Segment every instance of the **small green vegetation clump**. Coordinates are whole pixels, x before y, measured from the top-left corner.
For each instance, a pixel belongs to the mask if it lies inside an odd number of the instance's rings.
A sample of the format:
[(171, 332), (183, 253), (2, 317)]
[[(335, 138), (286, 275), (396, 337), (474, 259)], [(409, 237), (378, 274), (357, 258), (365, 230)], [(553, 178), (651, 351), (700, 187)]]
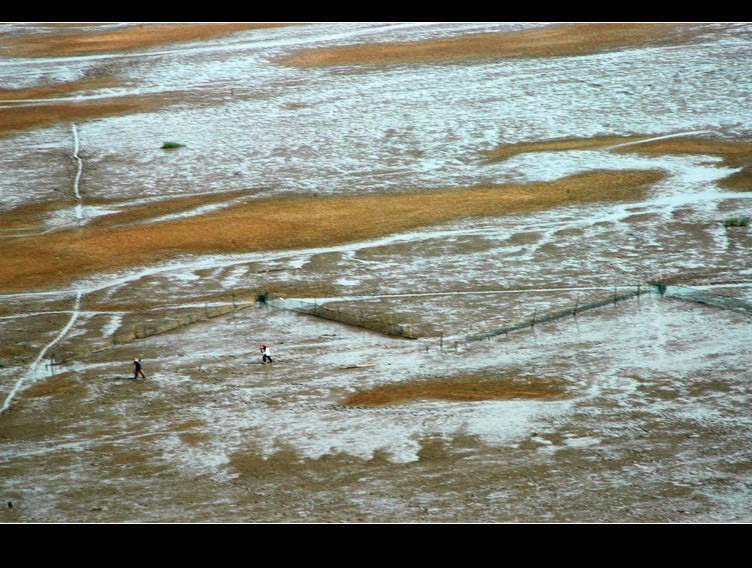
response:
[(163, 149), (173, 149), (183, 147), (183, 145), (179, 143), (175, 142), (167, 141), (163, 143), (162, 148)]
[(726, 219), (723, 223), (725, 227), (737, 227), (748, 226), (749, 222), (749, 217), (741, 217), (739, 218), (732, 218)]

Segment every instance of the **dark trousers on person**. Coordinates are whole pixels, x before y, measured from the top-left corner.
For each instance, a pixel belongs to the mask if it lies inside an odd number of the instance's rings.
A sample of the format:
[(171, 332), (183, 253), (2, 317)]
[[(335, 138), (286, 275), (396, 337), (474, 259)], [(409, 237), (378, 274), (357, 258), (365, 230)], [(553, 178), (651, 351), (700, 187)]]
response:
[(262, 363), (266, 363), (267, 361), (271, 363), (273, 362), (271, 356), (264, 354), (262, 357)]

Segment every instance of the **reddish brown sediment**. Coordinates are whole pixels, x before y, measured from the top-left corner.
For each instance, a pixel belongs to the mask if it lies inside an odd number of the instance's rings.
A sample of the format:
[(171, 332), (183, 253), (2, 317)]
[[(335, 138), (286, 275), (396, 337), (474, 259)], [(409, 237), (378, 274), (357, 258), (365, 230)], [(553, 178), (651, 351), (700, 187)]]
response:
[(614, 136), (601, 136), (589, 138), (565, 138), (516, 143), (503, 145), (483, 153), (484, 159), (488, 162), (496, 162), (519, 154), (536, 152), (580, 150), (615, 147), (609, 151), (617, 153), (641, 153), (655, 155), (675, 155), (684, 154), (711, 155), (724, 158), (720, 165), (734, 167), (752, 165), (752, 143), (744, 141), (724, 141), (711, 138), (688, 136), (678, 134), (658, 139), (652, 139), (661, 135), (651, 134), (649, 135)]
[(677, 43), (688, 39), (698, 32), (696, 26), (671, 23), (578, 23), (552, 25), (520, 31), (465, 35), (454, 38), (416, 42), (369, 44), (302, 50), (282, 60), (283, 64), (305, 67), (310, 66), (416, 63), (445, 62), (485, 58), (538, 57), (585, 55), (611, 49), (623, 48), (651, 42)]
[(348, 406), (380, 406), (404, 403), (419, 400), (433, 399), (460, 402), (474, 402), (488, 400), (533, 399), (559, 399), (568, 396), (568, 389), (562, 381), (535, 377), (523, 377), (513, 374), (500, 376), (464, 376), (439, 379), (419, 380), (407, 382), (381, 385), (368, 390), (359, 391), (347, 397), (341, 404)]
[(165, 215), (183, 213), (202, 206), (213, 204), (217, 204), (249, 195), (247, 191), (231, 191), (225, 192), (174, 198), (133, 206), (129, 206), (119, 212), (94, 218), (87, 225), (91, 227), (107, 227), (117, 225), (125, 225), (144, 221)]
[(113, 78), (100, 78), (16, 89), (0, 89), (0, 100), (13, 101), (39, 101), (31, 104), (10, 105), (0, 109), (0, 136), (15, 132), (48, 126), (60, 122), (72, 122), (155, 109), (166, 101), (166, 95), (154, 96), (133, 96), (103, 99), (86, 99), (63, 101), (55, 101), (54, 99), (99, 88), (116, 86), (122, 82)]
[[(10, 40), (4, 53), (10, 56), (43, 57), (115, 52), (185, 41), (207, 40), (240, 31), (288, 25), (283, 23), (221, 23), (215, 24), (192, 23), (188, 24), (157, 24), (135, 25), (116, 30), (94, 31), (58, 31), (50, 33), (26, 35)], [(0, 136), (14, 132), (49, 126), (61, 122), (81, 121), (118, 115), (155, 110), (175, 99), (177, 93), (167, 92), (157, 95), (124, 97), (94, 100), (64, 101), (45, 101), (85, 90), (116, 85), (120, 82), (114, 78), (99, 78), (54, 85), (42, 85), (20, 89), (0, 89), (0, 100), (40, 100), (39, 104), (7, 107), (0, 110)]]
[(116, 52), (172, 43), (212, 39), (241, 31), (290, 25), (285, 23), (257, 23), (174, 23), (134, 25), (115, 30), (93, 31), (82, 32), (78, 31), (60, 31), (43, 34), (27, 35), (8, 42), (9, 49), (4, 53), (11, 56), (39, 57), (62, 56)]
[(752, 143), (743, 141), (724, 141), (708, 138), (690, 137), (692, 138), (674, 138), (658, 140), (622, 147), (613, 150), (614, 152), (629, 153), (640, 153), (654, 155), (676, 155), (687, 154), (716, 156), (722, 159), (716, 164), (721, 167), (740, 168), (740, 170), (718, 181), (718, 185), (725, 189), (735, 191), (750, 191), (752, 187)]
[(75, 122), (126, 114), (153, 111), (169, 103), (172, 93), (148, 96), (130, 96), (108, 99), (51, 103), (42, 103), (33, 105), (8, 107), (0, 109), (0, 136), (20, 131), (45, 127), (59, 123)]
[(489, 163), (501, 161), (520, 154), (536, 152), (548, 152), (595, 149), (644, 140), (651, 137), (647, 135), (641, 136), (602, 136), (590, 138), (567, 138), (514, 143), (502, 145), (494, 149), (483, 152), (483, 159)]
[[(118, 199), (96, 198), (85, 198), (86, 204), (107, 206), (119, 209), (119, 211), (96, 217), (88, 221), (87, 226), (92, 227), (103, 227), (141, 222), (161, 216), (186, 212), (201, 206), (220, 203), (248, 195), (247, 191), (230, 191), (218, 193), (174, 197), (137, 205), (131, 205)], [(43, 221), (43, 217), (59, 210), (73, 206), (73, 200), (56, 200), (23, 205), (11, 210), (0, 211), (0, 228), (5, 229), (16, 229), (23, 228), (31, 231), (40, 227)]]
[(748, 166), (739, 171), (732, 174), (721, 180), (720, 179), (719, 185), (725, 189), (736, 191), (740, 191), (747, 192), (752, 191), (752, 166)]
[(643, 197), (647, 186), (663, 178), (663, 171), (593, 171), (549, 182), (427, 190), (406, 193), (324, 198), (301, 197), (257, 199), (200, 216), (164, 222), (120, 227), (87, 227), (63, 230), (51, 234), (0, 241), (0, 251), (4, 258), (4, 269), (0, 279), (0, 291), (11, 291), (60, 285), (86, 275), (155, 263), (176, 254), (216, 254), (298, 249), (343, 244), (463, 218), (501, 215), (540, 210), (568, 204), (618, 200), (636, 200)]
[(66, 376), (60, 376), (51, 378), (45, 381), (34, 384), (24, 392), (24, 396), (30, 398), (38, 398), (56, 396), (63, 392), (75, 389), (79, 390), (80, 384), (76, 381), (74, 377)]
[(741, 167), (752, 165), (752, 142), (738, 141), (724, 141), (710, 138), (694, 137), (673, 137), (636, 144), (617, 148), (611, 151), (623, 153), (642, 153), (654, 155), (676, 155), (685, 154), (710, 155), (722, 158), (721, 166), (730, 167)]
[(709, 138), (679, 135), (655, 140), (649, 140), (656, 135), (636, 135), (634, 136), (604, 136), (589, 138), (575, 138), (544, 140), (503, 145), (483, 153), (484, 160), (488, 163), (498, 162), (519, 154), (534, 152), (547, 152), (594, 149), (606, 149), (612, 146), (620, 146), (609, 150), (616, 153), (639, 153), (653, 155), (676, 155), (687, 154), (716, 156), (722, 159), (716, 164), (723, 167), (742, 168), (741, 170), (719, 181), (719, 185), (726, 189), (741, 191), (749, 191), (752, 186), (752, 143), (745, 141), (725, 141)]
[(103, 88), (116, 86), (121, 82), (117, 80), (109, 78), (97, 78), (49, 85), (12, 89), (0, 88), (0, 100), (7, 101), (42, 99), (46, 99), (64, 96), (73, 93), (98, 88)]

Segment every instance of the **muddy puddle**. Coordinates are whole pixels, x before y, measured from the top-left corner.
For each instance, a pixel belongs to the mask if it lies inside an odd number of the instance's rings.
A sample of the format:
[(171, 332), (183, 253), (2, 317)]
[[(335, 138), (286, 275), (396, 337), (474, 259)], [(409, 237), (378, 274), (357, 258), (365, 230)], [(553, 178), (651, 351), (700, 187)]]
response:
[[(541, 210), (459, 219), (335, 245), (281, 250), (201, 254), (175, 250), (154, 261), (0, 296), (0, 504), (0, 522), (719, 522), (752, 521), (749, 400), (752, 320), (731, 301), (711, 305), (655, 290), (654, 281), (751, 302), (750, 228), (724, 226), (725, 219), (752, 215), (752, 188), (723, 189), (722, 180), (740, 169), (711, 154), (615, 152), (596, 147), (522, 152), (488, 164), (483, 153), (505, 145), (603, 137), (711, 137), (730, 142), (750, 142), (749, 24), (703, 24), (700, 35), (685, 43), (633, 45), (587, 55), (401, 64), (299, 68), (279, 62), (302, 48), (409, 42), (540, 27), (526, 24), (334, 23), (245, 30), (218, 38), (93, 55), (31, 58), (0, 55), (4, 87), (18, 89), (97, 76), (118, 79), (87, 94), (112, 97), (184, 93), (161, 108), (7, 133), (0, 140), (0, 207), (4, 214), (28, 206), (0, 235), (6, 244), (28, 235), (88, 224), (166, 222), (171, 215), (202, 217), (231, 199), (367, 195), (493, 184), (546, 182), (597, 170), (662, 171), (638, 198), (562, 204)], [(415, 340), (284, 308), (284, 304), (254, 302), (261, 293), (291, 303), (309, 303), (411, 326)], [(639, 287), (651, 292), (479, 341), (469, 338), (534, 316), (614, 297)], [(7, 24), (0, 39), (42, 31), (31, 24)], [(131, 360), (142, 357), (147, 380), (134, 381)], [(274, 363), (262, 364), (258, 347), (270, 343)], [(190, 207), (171, 209), (164, 196), (185, 198)], [(167, 153), (160, 147), (168, 139), (184, 145)]]

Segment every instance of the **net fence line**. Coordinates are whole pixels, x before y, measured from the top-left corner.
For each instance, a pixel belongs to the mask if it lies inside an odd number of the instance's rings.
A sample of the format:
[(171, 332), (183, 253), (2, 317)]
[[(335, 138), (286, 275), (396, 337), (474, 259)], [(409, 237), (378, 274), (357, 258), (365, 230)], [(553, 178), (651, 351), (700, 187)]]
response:
[[(51, 365), (56, 365), (65, 363), (72, 359), (94, 354), (112, 348), (197, 323), (249, 308), (256, 305), (256, 298), (250, 299), (237, 299), (234, 294), (229, 300), (179, 305), (171, 308), (175, 312), (179, 310), (190, 309), (187, 313), (166, 318), (160, 317), (158, 321), (143, 321), (122, 326), (114, 333), (106, 337), (95, 346), (87, 345), (69, 347), (51, 355)], [(169, 308), (157, 308), (140, 313), (134, 312), (135, 317), (157, 311), (163, 312), (171, 309)]]
[(629, 284), (627, 285), (616, 285), (569, 287), (522, 288), (514, 288), (487, 290), (453, 291), (429, 292), (414, 292), (383, 294), (365, 295), (337, 296), (315, 298), (307, 301), (315, 301), (323, 303), (339, 301), (351, 301), (377, 299), (384, 299), (418, 297), (477, 295), (510, 294), (541, 293), (563, 292), (574, 291), (589, 291), (610, 290), (627, 287), (646, 286), (645, 284)]
[(367, 314), (363, 309), (353, 308), (332, 307), (317, 303), (318, 299), (313, 301), (298, 299), (266, 297), (263, 303), (272, 307), (310, 315), (324, 319), (375, 331), (387, 335), (411, 339), (417, 339), (412, 322), (400, 322), (392, 314), (379, 315)]
[(738, 280), (716, 280), (714, 281), (699, 281), (679, 282), (671, 283), (672, 286), (679, 286), (695, 288), (747, 288), (752, 287), (752, 281)]
[(129, 330), (116, 333), (111, 336), (112, 345), (117, 345), (148, 337), (186, 326), (194, 323), (204, 321), (253, 306), (256, 301), (241, 301), (232, 303), (216, 303), (211, 306), (207, 303), (202, 306), (197, 304), (189, 313), (160, 322), (148, 321), (137, 324), (132, 324)]
[(717, 293), (682, 285), (672, 285), (667, 286), (665, 295), (670, 298), (675, 298), (700, 304), (707, 305), (729, 310), (747, 315), (752, 315), (752, 301)]
[[(752, 316), (752, 302), (734, 297), (707, 291), (700, 287), (724, 286), (743, 287), (752, 286), (752, 281), (734, 280), (717, 280), (712, 282), (706, 281), (689, 286), (681, 284), (664, 284), (655, 281), (618, 286), (591, 286), (455, 291), (340, 296), (305, 299), (276, 297), (269, 292), (250, 298), (237, 299), (234, 292), (231, 298), (156, 308), (147, 312), (173, 312), (169, 318), (160, 318), (156, 321), (144, 321), (123, 326), (95, 346), (68, 347), (62, 352), (53, 354), (54, 364), (60, 364), (74, 358), (89, 355), (132, 342), (245, 309), (261, 303), (272, 307), (309, 315), (378, 332), (386, 335), (418, 340), (419, 334), (411, 318), (401, 322), (394, 314), (374, 314), (357, 307), (330, 306), (326, 303), (376, 299), (393, 299), (422, 297), (565, 292), (612, 292), (588, 299), (579, 298), (571, 305), (540, 312), (534, 311), (531, 316), (489, 329), (465, 333), (462, 339), (466, 342), (478, 341), (570, 316), (575, 316), (582, 312), (647, 294), (658, 292), (665, 296), (731, 310)], [(179, 310), (191, 310), (186, 313), (178, 314)]]
[[(536, 324), (555, 320), (570, 316), (575, 316), (581, 312), (647, 294), (659, 293), (662, 297), (675, 298), (696, 303), (730, 310), (752, 316), (752, 301), (712, 292), (687, 286), (674, 284), (668, 285), (662, 282), (651, 282), (644, 286), (639, 286), (635, 289), (619, 293), (614, 288), (614, 294), (610, 297), (597, 298), (580, 303), (579, 300), (572, 306), (550, 310), (540, 314), (535, 313), (530, 317), (488, 330), (473, 333), (465, 337), (465, 341), (469, 342), (487, 339), (521, 329), (534, 327)], [(745, 287), (752, 284), (745, 282), (734, 282), (738, 285)], [(712, 286), (719, 285), (715, 282)]]
[(477, 331), (465, 336), (464, 341), (469, 342), (479, 341), (527, 328), (532, 328), (537, 324), (548, 322), (571, 316), (576, 317), (579, 313), (611, 304), (648, 294), (660, 293), (660, 286), (648, 284), (641, 284), (625, 291), (619, 292), (617, 287), (611, 287), (613, 294), (582, 300), (578, 297), (574, 304), (561, 308), (556, 308), (539, 313), (535, 310), (531, 316), (504, 325), (481, 331)]
[(550, 310), (540, 313), (534, 312), (532, 316), (512, 323), (467, 335), (463, 338), (465, 342), (484, 339), (571, 315), (576, 315), (581, 312), (656, 291), (655, 283), (639, 283), (623, 286), (600, 286), (556, 287), (521, 289), (510, 289), (471, 291), (431, 292), (328, 297), (309, 299), (264, 296), (264, 303), (273, 307), (310, 315), (379, 332), (388, 335), (414, 339), (418, 339), (419, 335), (412, 321), (398, 321), (396, 317), (390, 314), (379, 315), (367, 314), (361, 309), (326, 306), (330, 302), (420, 297), (472, 295), (483, 294), (565, 292), (597, 292), (608, 291), (608, 294), (600, 294), (597, 298), (581, 301), (579, 297), (572, 306)]

